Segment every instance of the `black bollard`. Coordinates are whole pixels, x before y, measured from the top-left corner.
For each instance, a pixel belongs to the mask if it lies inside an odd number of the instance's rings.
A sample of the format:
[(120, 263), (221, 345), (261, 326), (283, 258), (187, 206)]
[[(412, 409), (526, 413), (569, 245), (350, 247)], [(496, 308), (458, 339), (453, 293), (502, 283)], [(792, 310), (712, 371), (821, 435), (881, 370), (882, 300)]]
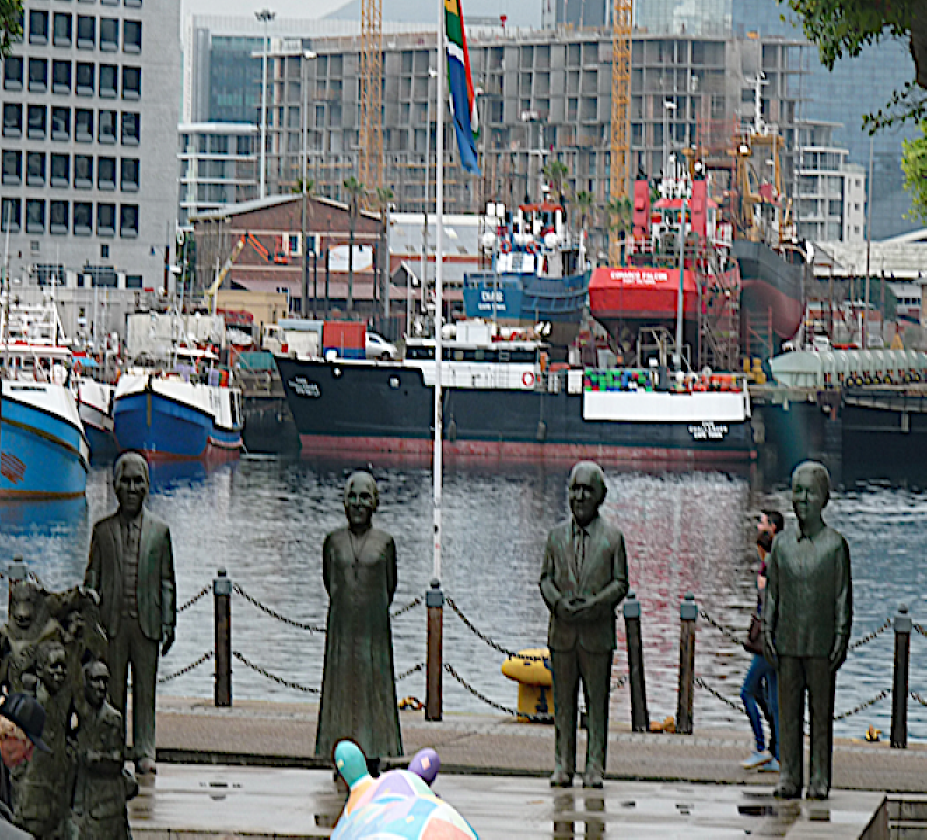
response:
[(438, 579), (433, 579), (426, 595), (427, 619), (427, 661), (425, 717), (427, 721), (442, 721), (443, 698), (442, 694), (443, 686), (442, 676), (443, 670), (443, 594)]
[(215, 650), (215, 707), (232, 707), (231, 628), (230, 598), (232, 590), (232, 581), (227, 577), (226, 570), (220, 568), (214, 581)]
[(680, 656), (676, 732), (680, 734), (692, 734), (693, 728), (694, 672), (696, 625), (698, 610), (692, 593), (687, 593), (680, 606), (681, 629), (680, 634)]
[(623, 606), (623, 611), (626, 627), (627, 652), (631, 700), (632, 732), (649, 731), (649, 719), (646, 698), (645, 675), (643, 657), (641, 626), (641, 607), (633, 591), (629, 591)]
[(894, 620), (895, 641), (894, 650), (894, 667), (892, 701), (891, 748), (907, 748), (907, 717), (909, 686), (909, 669), (910, 637), (912, 626), (912, 621), (905, 604), (901, 604)]
[(11, 615), (12, 603), (12, 592), (16, 583), (26, 580), (27, 576), (27, 570), (23, 560), (22, 556), (15, 556), (12, 563), (8, 568), (7, 577), (8, 575), (8, 615)]

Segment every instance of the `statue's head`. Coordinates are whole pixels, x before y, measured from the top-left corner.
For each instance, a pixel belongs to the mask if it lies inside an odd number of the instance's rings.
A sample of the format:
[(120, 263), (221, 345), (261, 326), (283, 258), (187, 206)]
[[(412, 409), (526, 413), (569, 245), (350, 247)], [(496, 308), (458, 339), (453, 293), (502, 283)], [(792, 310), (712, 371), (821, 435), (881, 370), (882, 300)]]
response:
[(50, 640), (42, 643), (38, 650), (38, 676), (50, 694), (56, 694), (64, 684), (67, 674), (67, 660), (65, 648), (59, 640)]
[(83, 668), (84, 676), (84, 686), (85, 698), (92, 708), (97, 709), (101, 707), (107, 695), (109, 676), (109, 670), (103, 661), (94, 659), (89, 661)]
[(591, 461), (581, 461), (574, 466), (571, 472), (568, 484), (569, 505), (574, 519), (580, 526), (585, 527), (596, 517), (599, 508), (604, 501), (607, 491), (604, 473), (599, 465)]
[(792, 473), (792, 497), (793, 509), (798, 519), (800, 526), (820, 521), (822, 512), (829, 500), (830, 480), (828, 471), (824, 465), (819, 462), (811, 461), (806, 461), (799, 464)]
[(144, 457), (139, 453), (130, 451), (122, 454), (115, 463), (113, 485), (119, 504), (120, 511), (130, 517), (136, 517), (140, 513), (150, 487), (150, 480), (148, 464)]
[(370, 473), (363, 471), (359, 471), (352, 474), (348, 479), (345, 486), (344, 497), (345, 514), (351, 527), (363, 529), (369, 528), (373, 514), (377, 510), (379, 503), (379, 494), (376, 482)]
[(19, 581), (12, 586), (10, 617), (16, 629), (21, 632), (26, 632), (31, 628), (36, 618), (38, 607), (37, 603), (38, 591), (32, 584), (26, 581)]

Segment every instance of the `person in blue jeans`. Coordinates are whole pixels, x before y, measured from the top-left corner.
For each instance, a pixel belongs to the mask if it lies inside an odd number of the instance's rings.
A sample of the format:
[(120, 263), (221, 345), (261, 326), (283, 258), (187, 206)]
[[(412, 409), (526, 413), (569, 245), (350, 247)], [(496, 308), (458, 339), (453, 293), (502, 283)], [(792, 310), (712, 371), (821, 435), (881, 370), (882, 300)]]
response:
[[(754, 734), (755, 750), (741, 765), (746, 769), (759, 769), (778, 773), (778, 694), (777, 673), (762, 654), (754, 654), (741, 690), (741, 697)], [(766, 510), (761, 512), (758, 524), (757, 547), (760, 563), (757, 579), (758, 598), (757, 603), (757, 615), (761, 615), (766, 583), (766, 557), (771, 550), (774, 537), (784, 526), (784, 517), (777, 511)], [(768, 752), (766, 746), (761, 716), (761, 711), (767, 720), (770, 732)]]

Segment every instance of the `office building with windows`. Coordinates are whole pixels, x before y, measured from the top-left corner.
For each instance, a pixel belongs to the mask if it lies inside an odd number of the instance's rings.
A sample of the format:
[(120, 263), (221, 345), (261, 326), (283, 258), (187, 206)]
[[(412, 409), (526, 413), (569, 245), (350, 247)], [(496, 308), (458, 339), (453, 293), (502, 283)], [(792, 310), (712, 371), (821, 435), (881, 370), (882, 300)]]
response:
[(26, 0), (22, 37), (3, 64), (0, 211), (3, 234), (8, 233), (10, 272), (14, 278), (35, 277), (39, 283), (143, 289), (160, 286), (165, 272), (165, 250), (173, 242), (177, 208), (176, 149), (180, 80), (179, 2), (142, 0)]

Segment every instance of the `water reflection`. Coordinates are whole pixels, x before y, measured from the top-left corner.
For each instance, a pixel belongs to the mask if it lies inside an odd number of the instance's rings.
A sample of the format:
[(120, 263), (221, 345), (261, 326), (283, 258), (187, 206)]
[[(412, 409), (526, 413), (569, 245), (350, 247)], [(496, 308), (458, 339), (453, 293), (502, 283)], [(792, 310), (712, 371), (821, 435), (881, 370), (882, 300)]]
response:
[[(343, 524), (342, 489), (347, 474), (360, 467), (373, 469), (382, 498), (376, 524), (396, 536), (400, 568), (395, 607), (406, 605), (425, 591), (432, 576), (432, 482), (429, 468), (364, 461), (243, 459), (211, 470), (203, 467), (154, 469), (150, 509), (171, 524), (180, 605), (208, 585), (221, 566), (249, 594), (284, 616), (303, 623), (324, 624), (328, 602), (321, 581), (321, 545), (325, 533)], [(778, 507), (795, 527), (785, 483), (763, 486), (755, 473), (714, 471), (675, 473), (608, 468), (604, 513), (625, 531), (632, 585), (639, 599), (650, 718), (658, 721), (675, 714), (680, 602), (688, 590), (714, 619), (745, 634), (754, 600), (754, 517), (760, 508)], [(511, 468), (483, 465), (447, 467), (444, 485), (443, 588), (477, 627), (509, 651), (540, 646), (546, 637), (547, 613), (537, 587), (546, 530), (567, 514), (565, 489), (570, 465), (527, 465)], [(926, 623), (927, 568), (920, 560), (927, 517), (927, 494), (913, 489), (872, 483), (834, 491), (824, 518), (848, 537), (853, 559), (855, 610), (853, 639), (875, 630), (905, 601), (916, 622)], [(116, 508), (109, 465), (91, 470), (86, 501), (0, 507), (0, 572), (19, 553), (50, 587), (65, 588), (82, 580), (92, 522)], [(321, 685), (323, 639), (271, 618), (237, 596), (233, 602), (233, 648), (272, 673), (308, 688)], [(517, 687), (499, 673), (504, 657), (472, 634), (450, 610), (445, 612), (444, 658), (480, 692), (502, 705), (515, 707)], [(891, 685), (892, 633), (886, 633), (852, 653), (839, 676), (836, 706), (839, 714)], [(695, 672), (735, 704), (749, 659), (738, 643), (699, 620)], [(211, 599), (203, 598), (179, 616), (177, 643), (161, 666), (169, 674), (197, 659), (213, 642)], [(393, 628), (397, 673), (425, 661), (425, 613), (419, 608), (396, 619)], [(240, 665), (234, 673), (234, 696), (245, 699), (306, 698)], [(695, 727), (728, 723), (748, 730), (747, 718), (700, 689), (695, 696)], [(886, 700), (836, 726), (836, 735), (862, 737), (869, 723), (888, 732), (891, 705)], [(175, 680), (163, 690), (178, 695), (212, 697), (212, 678), (207, 664)], [(460, 685), (445, 678), (446, 710), (489, 711)], [(912, 738), (927, 738), (927, 709), (911, 704), (909, 726)], [(629, 694), (624, 689), (613, 692), (611, 718), (630, 722)], [(420, 671), (399, 683), (399, 695), (424, 698), (424, 676)], [(927, 695), (927, 679), (917, 667), (918, 637), (912, 640), (912, 689)], [(627, 659), (622, 619), (613, 677), (627, 673)]]

